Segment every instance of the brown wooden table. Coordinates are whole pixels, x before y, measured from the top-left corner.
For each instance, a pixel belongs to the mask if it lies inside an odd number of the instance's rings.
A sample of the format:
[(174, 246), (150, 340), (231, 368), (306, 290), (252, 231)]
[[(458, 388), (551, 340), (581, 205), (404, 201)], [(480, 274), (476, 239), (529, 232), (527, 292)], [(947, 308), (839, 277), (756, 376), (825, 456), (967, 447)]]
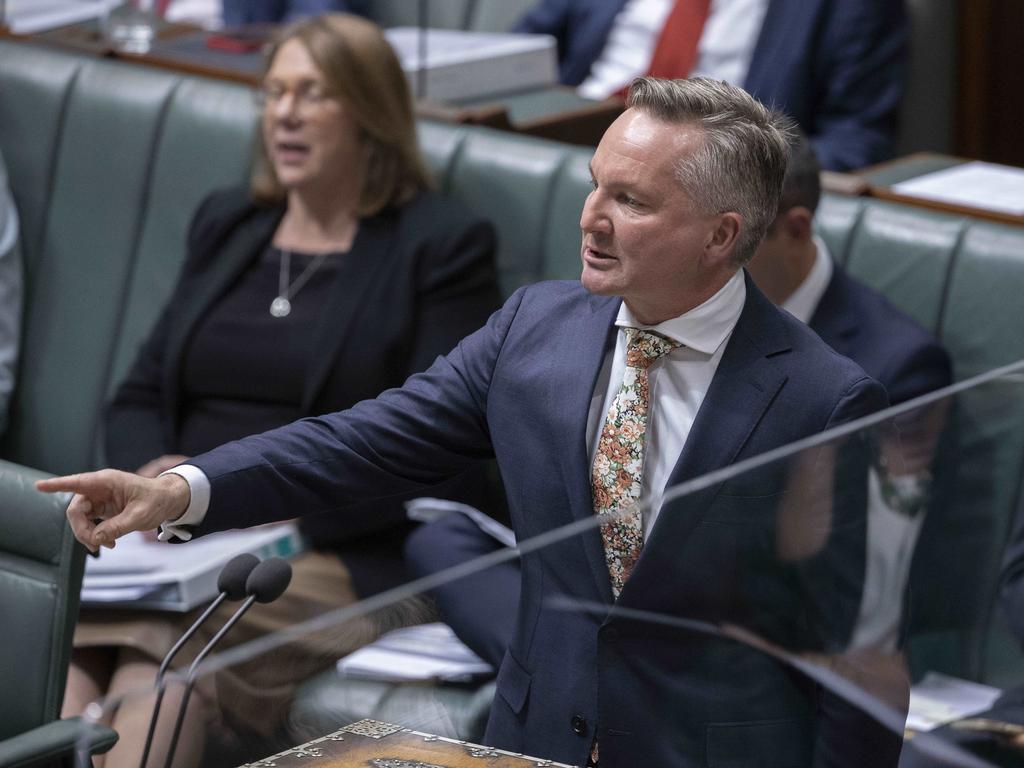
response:
[(262, 768), (300, 766), (307, 768), (441, 768), (572, 768), (565, 764), (429, 734), (374, 720), (367, 719), (356, 722), (330, 734), (253, 763), (247, 763), (241, 768)]
[(917, 153), (860, 170), (856, 175), (866, 186), (865, 194), (873, 197), (949, 213), (960, 214), (1024, 227), (1024, 216), (981, 208), (938, 201), (893, 192), (892, 185), (930, 173), (947, 169), (970, 161), (964, 158), (934, 153)]

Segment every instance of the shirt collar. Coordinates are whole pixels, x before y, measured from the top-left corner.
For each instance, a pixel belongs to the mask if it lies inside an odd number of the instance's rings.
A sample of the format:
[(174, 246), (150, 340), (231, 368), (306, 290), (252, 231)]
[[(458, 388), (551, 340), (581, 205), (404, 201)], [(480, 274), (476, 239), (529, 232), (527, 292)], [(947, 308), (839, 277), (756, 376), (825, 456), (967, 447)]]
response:
[(833, 262), (826, 244), (819, 236), (815, 235), (813, 241), (816, 248), (816, 259), (808, 275), (796, 290), (782, 303), (781, 308), (787, 311), (803, 323), (808, 324), (831, 280), (834, 270)]
[(676, 341), (682, 345), (708, 355), (713, 355), (729, 336), (736, 324), (742, 311), (746, 297), (744, 270), (740, 269), (733, 276), (719, 291), (703, 303), (681, 315), (654, 325), (644, 325), (636, 320), (624, 302), (620, 306), (616, 322), (617, 327), (629, 327), (651, 330)]

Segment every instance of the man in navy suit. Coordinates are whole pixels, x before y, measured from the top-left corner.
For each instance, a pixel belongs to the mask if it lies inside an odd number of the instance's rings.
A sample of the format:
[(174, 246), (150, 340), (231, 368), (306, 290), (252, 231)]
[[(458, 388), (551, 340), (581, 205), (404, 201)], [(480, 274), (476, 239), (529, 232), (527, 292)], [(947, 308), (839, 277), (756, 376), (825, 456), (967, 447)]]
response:
[[(906, 66), (908, 27), (903, 0), (714, 0), (700, 42), (704, 56), (698, 58), (694, 73), (735, 82), (763, 102), (792, 115), (813, 141), (823, 166), (834, 171), (859, 168), (891, 157)], [(554, 35), (558, 43), (560, 78), (564, 84), (579, 86), (595, 74), (594, 64), (600, 62), (597, 75), (614, 68), (616, 57), (628, 63), (645, 34), (658, 31), (648, 29), (657, 0), (540, 0), (514, 26), (515, 31)], [(632, 74), (643, 74), (647, 68), (644, 60)], [(747, 32), (749, 23), (759, 17), (762, 21)], [(673, 0), (659, 0), (670, 7)]]
[[(790, 141), (790, 154), (779, 211), (747, 269), (759, 289), (776, 304), (810, 326), (830, 347), (854, 361), (885, 387), (894, 406), (946, 386), (952, 382), (951, 358), (935, 338), (880, 294), (848, 274), (833, 259), (824, 241), (813, 234), (813, 219), (821, 196), (819, 164), (812, 147), (799, 131)], [(517, 603), (520, 578), (518, 565), (513, 562), (490, 568), (469, 578), (453, 581), (433, 591), (443, 618), (476, 653), (498, 667), (513, 636), (515, 617), (506, 607)], [(870, 569), (857, 627), (861, 642), (876, 646), (884, 640), (891, 648), (903, 618), (901, 596), (905, 587), (914, 542), (924, 519), (921, 508), (912, 517), (894, 510), (876, 509), (870, 525), (869, 556), (885, 561)], [(407, 563), (417, 576), (425, 576), (497, 551), (502, 546), (463, 515), (453, 514), (415, 530), (406, 544)], [(919, 469), (916, 478), (925, 477), (943, 421), (932, 411), (901, 418), (901, 435), (917, 444), (914, 453)], [(910, 494), (916, 490), (909, 474), (903, 482)]]
[[(125, 532), (164, 525), (162, 536), (179, 538), (311, 512), (338, 512), (354, 502), (430, 485), (478, 461), (497, 457), (505, 482), (513, 525), (521, 541), (575, 522), (586, 530), (523, 556), (519, 622), (500, 669), (486, 740), (493, 745), (580, 765), (597, 758), (602, 766), (799, 765), (855, 764), (877, 734), (857, 727), (817, 685), (743, 644), (672, 624), (672, 618), (739, 625), (787, 649), (831, 652), (849, 643), (861, 591), (865, 524), (863, 499), (832, 505), (803, 555), (779, 560), (775, 508), (787, 499), (787, 473), (776, 464), (710, 485), (662, 507), (664, 489), (883, 408), (883, 387), (764, 297), (742, 271), (776, 213), (786, 164), (785, 121), (736, 88), (720, 82), (643, 79), (632, 87), (628, 110), (610, 127), (592, 159), (593, 188), (582, 211), (581, 282), (551, 282), (522, 288), (478, 331), (403, 386), (352, 408), (230, 443), (152, 480), (110, 470), (38, 482), (40, 490), (76, 492), (67, 515), (77, 537), (90, 549), (112, 545)], [(669, 625), (634, 620), (630, 610), (670, 617)], [(833, 476), (825, 462), (815, 465), (815, 480)], [(574, 599), (577, 609), (566, 609), (558, 597)]]

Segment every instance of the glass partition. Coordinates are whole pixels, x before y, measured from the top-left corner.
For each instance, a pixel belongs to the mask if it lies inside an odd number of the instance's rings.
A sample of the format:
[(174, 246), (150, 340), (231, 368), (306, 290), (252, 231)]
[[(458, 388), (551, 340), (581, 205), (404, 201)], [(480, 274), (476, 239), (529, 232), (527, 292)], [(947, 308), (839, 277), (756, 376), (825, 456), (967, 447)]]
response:
[[(186, 677), (200, 706), (183, 724), (179, 760), (204, 753), (203, 765), (317, 766), (580, 765), (596, 756), (599, 765), (1004, 765), (1024, 762), (1024, 745), (1008, 704), (978, 682), (1009, 689), (1024, 681), (1019, 630), (1024, 616), (1001, 617), (999, 603), (1024, 606), (1024, 543), (1011, 548), (1024, 464), (1024, 366), (1023, 361), (870, 417), (668, 488), (658, 511), (638, 510), (648, 537), (618, 600), (600, 580), (603, 518), (577, 518), (506, 548), (490, 531), (481, 532), (484, 555), (336, 611), (268, 633), (231, 638), (188, 673), (199, 646), (188, 647), (169, 673), (157, 735), (171, 734)], [(497, 616), (511, 648), (495, 670), (439, 625), (443, 591), (456, 585), (487, 609), (475, 618), (484, 624)], [(130, 711), (147, 724), (153, 707), (152, 689), (143, 685), (125, 698), (95, 702), (88, 717), (107, 720), (114, 711)], [(576, 564), (597, 574), (585, 589), (563, 582), (558, 575)], [(958, 715), (949, 706), (973, 695), (975, 708)], [(158, 744), (148, 765), (164, 766), (167, 749)], [(528, 736), (548, 730), (557, 734), (545, 742)], [(199, 635), (211, 639), (219, 624)], [(475, 620), (461, 613), (457, 626)]]

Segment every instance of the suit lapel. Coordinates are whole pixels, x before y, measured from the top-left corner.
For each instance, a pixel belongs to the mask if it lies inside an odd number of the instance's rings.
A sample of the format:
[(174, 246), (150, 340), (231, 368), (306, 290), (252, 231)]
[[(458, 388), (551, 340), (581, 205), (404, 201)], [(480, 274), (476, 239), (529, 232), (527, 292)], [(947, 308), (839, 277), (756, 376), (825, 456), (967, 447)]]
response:
[[(587, 426), (590, 407), (598, 377), (609, 349), (614, 349), (616, 328), (614, 322), (621, 301), (588, 295), (587, 300), (589, 310), (566, 318), (559, 330), (567, 375), (558, 379), (552, 402), (558, 403), (561, 411), (555, 422), (562, 427), (556, 430), (557, 449), (570, 506), (569, 512), (574, 520), (587, 520), (594, 516), (590, 479), (591, 471), (587, 441)], [(605, 602), (612, 603), (611, 585), (599, 532), (595, 527), (577, 538), (585, 551), (599, 595)]]
[(186, 346), (197, 323), (213, 304), (237, 279), (240, 274), (255, 261), (271, 239), (284, 213), (283, 206), (259, 210), (233, 228), (226, 240), (211, 244), (215, 252), (209, 259), (209, 264), (190, 284), (188, 295), (183, 297), (178, 320), (169, 334), (163, 385), (164, 409), (170, 416), (170, 424), (177, 425), (180, 402), (180, 376)]
[[(734, 463), (788, 377), (773, 357), (789, 349), (789, 337), (778, 311), (756, 288), (746, 275), (747, 298), (742, 312), (666, 487), (666, 491), (679, 484)], [(643, 573), (649, 570), (657, 578), (659, 573), (657, 562), (662, 557), (672, 558), (717, 493), (718, 485), (687, 495), (686, 498), (660, 513), (633, 575), (627, 584), (627, 589), (637, 581), (643, 582)]]
[[(393, 240), (395, 229), (391, 224), (393, 219), (387, 212), (362, 220), (349, 253), (342, 255), (329, 302), (323, 309), (322, 316), (316, 331), (316, 349), (320, 351), (315, 357), (304, 386), (302, 405), (304, 411), (311, 411), (314, 402), (348, 344), (373, 343), (373, 339), (361, 339), (351, 331), (359, 326), (355, 319), (357, 312), (367, 312), (366, 303), (373, 285), (386, 271), (386, 266), (395, 252)], [(377, 307), (375, 311), (386, 312), (387, 307)]]

